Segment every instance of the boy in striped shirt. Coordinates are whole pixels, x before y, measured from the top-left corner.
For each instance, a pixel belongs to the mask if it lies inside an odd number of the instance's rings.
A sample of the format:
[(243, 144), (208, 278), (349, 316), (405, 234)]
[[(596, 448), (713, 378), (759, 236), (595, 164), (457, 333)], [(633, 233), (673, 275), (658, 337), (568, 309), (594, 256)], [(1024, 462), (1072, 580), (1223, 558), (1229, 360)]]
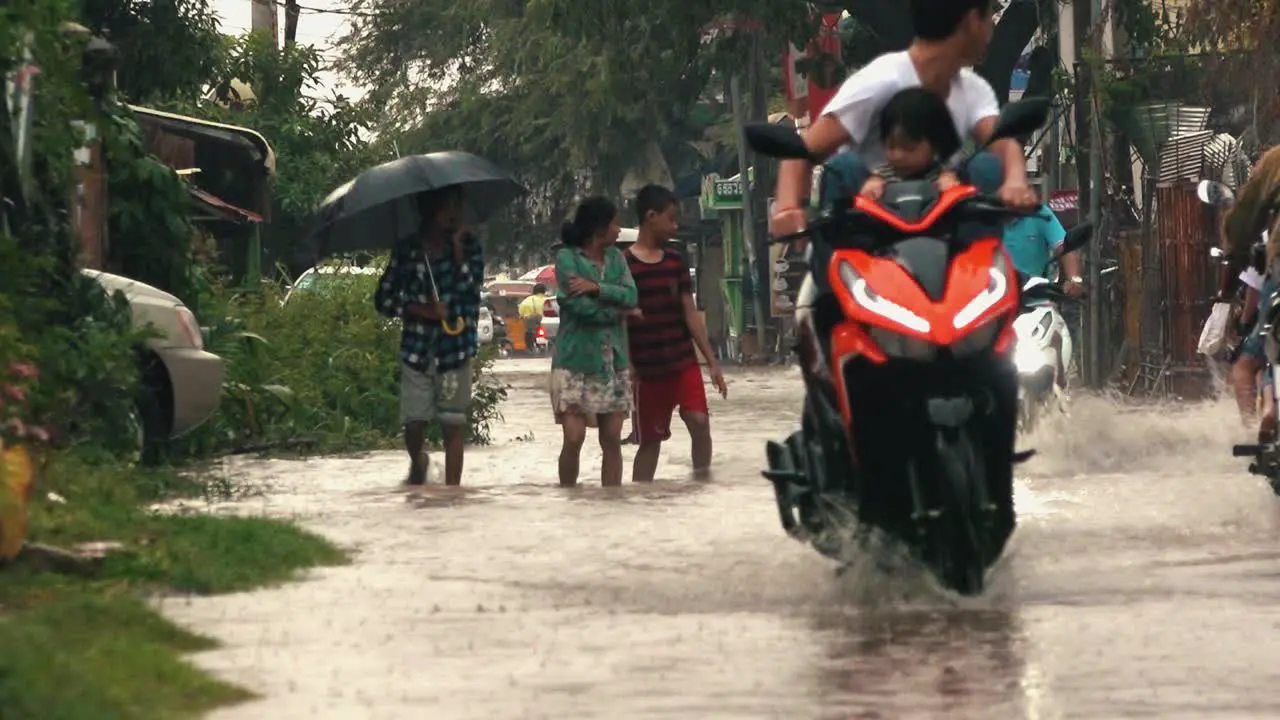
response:
[(672, 415), (677, 408), (691, 436), (694, 472), (701, 475), (710, 468), (712, 447), (707, 400), (695, 346), (708, 361), (711, 379), (722, 396), (728, 396), (723, 375), (707, 338), (707, 331), (694, 302), (690, 270), (682, 254), (668, 245), (678, 229), (678, 202), (673, 192), (660, 186), (648, 185), (637, 193), (638, 239), (624, 252), (638, 290), (640, 315), (628, 321), (629, 346), (637, 401), (635, 432), (639, 448), (633, 465), (634, 482), (653, 482), (662, 443), (669, 438)]

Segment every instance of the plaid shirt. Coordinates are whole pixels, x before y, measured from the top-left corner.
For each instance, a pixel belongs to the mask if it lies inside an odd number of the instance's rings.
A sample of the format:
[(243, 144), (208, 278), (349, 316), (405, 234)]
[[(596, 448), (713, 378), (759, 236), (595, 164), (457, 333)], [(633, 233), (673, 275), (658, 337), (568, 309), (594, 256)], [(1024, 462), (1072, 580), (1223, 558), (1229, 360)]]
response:
[(433, 363), (438, 371), (448, 371), (464, 366), (478, 351), (477, 327), (480, 303), (480, 284), (484, 276), (484, 262), (481, 242), (468, 234), (464, 240), (463, 263), (456, 263), (452, 251), (431, 261), (431, 270), (438, 285), (440, 299), (449, 309), (451, 318), (462, 317), (466, 323), (464, 331), (455, 337), (444, 332), (440, 322), (405, 316), (405, 307), (412, 303), (428, 305), (432, 302), (431, 280), (427, 270), (428, 259), (420, 245), (397, 248), (381, 279), (374, 300), (377, 311), (388, 317), (401, 318), (403, 325), (400, 357), (404, 363), (421, 372), (427, 372)]

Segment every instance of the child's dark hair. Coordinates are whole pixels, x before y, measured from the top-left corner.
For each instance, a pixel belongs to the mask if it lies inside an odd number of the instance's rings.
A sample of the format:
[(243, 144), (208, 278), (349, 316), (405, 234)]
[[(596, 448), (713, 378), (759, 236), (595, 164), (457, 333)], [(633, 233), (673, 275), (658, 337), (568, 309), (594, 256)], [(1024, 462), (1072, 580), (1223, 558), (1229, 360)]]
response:
[(672, 206), (678, 204), (678, 199), (672, 191), (660, 185), (651, 184), (645, 186), (638, 191), (635, 201), (635, 210), (638, 223), (643, 223), (649, 212), (662, 213)]
[(920, 87), (903, 89), (895, 94), (880, 112), (880, 133), (882, 142), (887, 143), (891, 135), (898, 129), (914, 142), (925, 141), (930, 143), (938, 160), (946, 161), (960, 149), (961, 141), (945, 101), (939, 95)]
[(576, 209), (573, 220), (562, 225), (561, 236), (563, 243), (567, 246), (580, 248), (587, 244), (594, 235), (608, 227), (617, 216), (617, 208), (613, 202), (604, 196), (592, 196), (582, 201)]

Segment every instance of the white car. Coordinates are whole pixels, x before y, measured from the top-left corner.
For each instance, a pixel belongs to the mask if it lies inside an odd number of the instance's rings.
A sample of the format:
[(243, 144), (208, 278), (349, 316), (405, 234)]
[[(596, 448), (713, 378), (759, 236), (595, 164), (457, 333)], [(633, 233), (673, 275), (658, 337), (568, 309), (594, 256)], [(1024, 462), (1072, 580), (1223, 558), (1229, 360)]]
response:
[(152, 328), (154, 336), (145, 340), (146, 348), (140, 353), (143, 391), (137, 402), (139, 449), (144, 457), (171, 438), (176, 438), (197, 428), (216, 412), (221, 400), (225, 361), (205, 350), (203, 330), (190, 310), (176, 296), (132, 279), (108, 273), (85, 269), (82, 274), (94, 280), (109, 294), (120, 291), (128, 302), (134, 328)]
[[(381, 267), (348, 265), (334, 266), (330, 265), (310, 268), (302, 273), (293, 284), (281, 304), (286, 304), (298, 292), (322, 291), (327, 287), (331, 287), (343, 278), (380, 275), (382, 271)], [(477, 326), (478, 337), (481, 344), (488, 344), (494, 340), (494, 325), (491, 311), (482, 305)]]

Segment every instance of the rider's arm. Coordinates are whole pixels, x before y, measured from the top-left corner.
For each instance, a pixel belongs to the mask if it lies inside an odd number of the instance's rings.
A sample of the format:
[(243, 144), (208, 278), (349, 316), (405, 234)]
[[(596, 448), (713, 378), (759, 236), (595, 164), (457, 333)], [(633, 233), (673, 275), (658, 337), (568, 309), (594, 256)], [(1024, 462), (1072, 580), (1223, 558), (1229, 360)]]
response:
[[(974, 73), (964, 73), (963, 80), (966, 94), (971, 100), (972, 114), (970, 120), (973, 138), (984, 145), (992, 136), (995, 130), (999, 113), (999, 104), (994, 91), (986, 80)], [(1025, 158), (1022, 144), (1015, 138), (1006, 138), (993, 143), (989, 149), (1001, 162), (1003, 170), (1003, 185), (1026, 185), (1027, 179)]]
[[(886, 75), (886, 69), (880, 62), (874, 61), (846, 79), (824, 110), (822, 116), (802, 135), (812, 156), (824, 161), (837, 152), (845, 144), (860, 144), (872, 129), (876, 113), (897, 87), (895, 78)], [(789, 160), (781, 163), (775, 195), (776, 207), (780, 210), (801, 207), (811, 187), (812, 165), (808, 160)]]
[[(811, 189), (813, 165), (808, 160), (784, 160), (780, 165), (775, 194), (776, 207), (780, 210), (803, 207), (805, 198)], [(850, 137), (842, 124), (833, 115), (824, 115), (802, 135), (811, 153), (824, 159), (831, 156), (843, 145), (849, 142)]]

